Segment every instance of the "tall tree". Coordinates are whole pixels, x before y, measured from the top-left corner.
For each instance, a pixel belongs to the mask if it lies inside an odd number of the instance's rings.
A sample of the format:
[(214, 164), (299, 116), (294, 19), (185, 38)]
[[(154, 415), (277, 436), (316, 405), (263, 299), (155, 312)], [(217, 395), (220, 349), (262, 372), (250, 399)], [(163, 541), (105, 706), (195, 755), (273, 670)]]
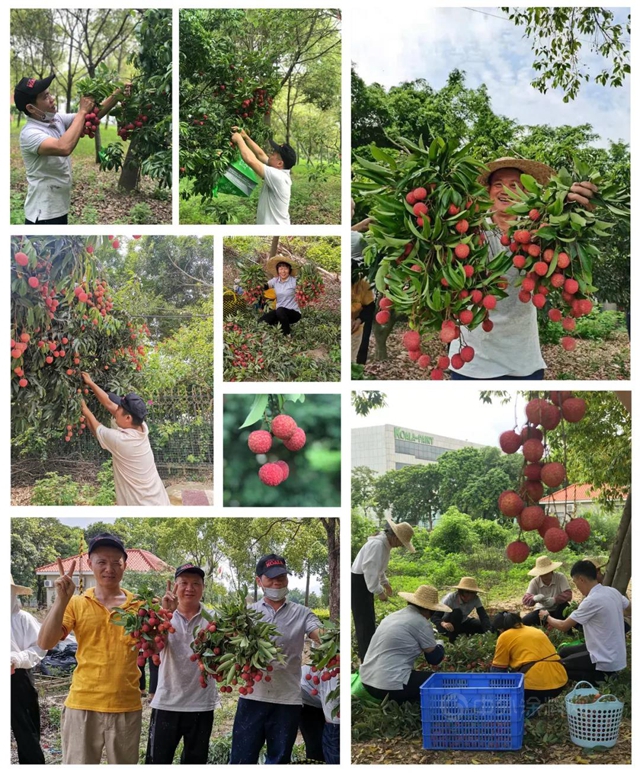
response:
[(386, 512), (390, 512), (392, 518), (396, 521), (406, 521), (414, 525), (426, 525), (430, 532), (441, 509), (440, 489), (441, 479), (437, 463), (427, 465), (412, 465), (388, 472), (378, 478), (375, 483), (376, 509), (379, 519), (383, 518)]

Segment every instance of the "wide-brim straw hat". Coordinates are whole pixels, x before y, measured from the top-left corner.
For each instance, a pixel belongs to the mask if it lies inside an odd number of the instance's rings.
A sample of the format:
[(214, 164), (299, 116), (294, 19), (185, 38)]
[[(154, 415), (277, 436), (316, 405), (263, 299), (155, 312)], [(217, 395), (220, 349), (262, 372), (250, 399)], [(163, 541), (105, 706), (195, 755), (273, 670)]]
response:
[(265, 271), (273, 276), (278, 276), (277, 267), (278, 263), (285, 263), (290, 266), (292, 276), (296, 276), (298, 272), (298, 266), (294, 262), (287, 258), (282, 256), (275, 256), (269, 259), (265, 265)]
[(534, 577), (543, 575), (556, 570), (561, 567), (563, 562), (553, 561), (546, 556), (539, 556), (536, 560), (535, 566), (527, 574)]
[(11, 588), (17, 591), (17, 595), (32, 595), (33, 591), (30, 587), (20, 585), (16, 585), (13, 581), (13, 578), (11, 574)]
[(414, 530), (408, 522), (395, 523), (391, 518), (387, 516), (386, 519), (392, 530), (402, 544), (409, 552), (413, 553), (417, 552), (411, 541), (414, 534)]
[(438, 591), (434, 586), (422, 585), (413, 593), (403, 592), (399, 592), (398, 596), (410, 603), (420, 607), (434, 611), (450, 612), (451, 608), (439, 602)]
[(600, 569), (605, 566), (609, 563), (609, 556), (600, 556), (598, 557), (585, 557), (583, 560), (591, 562), (597, 568), (595, 569)]
[(532, 176), (536, 181), (542, 185), (546, 185), (552, 176), (556, 174), (552, 168), (545, 164), (540, 162), (510, 157), (502, 157), (486, 164), (486, 169), (478, 178), (478, 182), (484, 186), (488, 186), (490, 177), (493, 172), (506, 168), (515, 168), (525, 174)]
[(478, 593), (484, 593), (485, 591), (479, 588), (476, 581), (474, 577), (462, 577), (460, 581), (457, 585), (448, 586), (454, 589)]

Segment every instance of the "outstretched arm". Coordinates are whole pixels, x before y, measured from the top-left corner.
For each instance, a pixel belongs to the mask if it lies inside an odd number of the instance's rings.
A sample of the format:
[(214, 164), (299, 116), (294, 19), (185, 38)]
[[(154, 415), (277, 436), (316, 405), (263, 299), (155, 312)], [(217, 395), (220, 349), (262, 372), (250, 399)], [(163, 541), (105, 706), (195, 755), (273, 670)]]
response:
[(265, 172), (265, 164), (261, 161), (258, 158), (254, 152), (247, 144), (241, 134), (236, 132), (237, 133), (232, 134), (231, 141), (236, 144), (243, 160), (254, 172), (262, 178), (264, 178)]
[(83, 381), (94, 393), (101, 405), (106, 408), (108, 412), (114, 416), (119, 406), (111, 400), (106, 392), (93, 382), (93, 381), (87, 372), (82, 372), (82, 377)]
[(97, 115), (98, 119), (100, 119), (109, 113), (118, 103), (124, 96), (130, 94), (131, 84), (126, 84), (123, 89), (118, 88), (103, 102)]
[(87, 406), (84, 400), (82, 400), (81, 407), (81, 411), (87, 425), (94, 436), (96, 435), (97, 428), (100, 423), (93, 414)]

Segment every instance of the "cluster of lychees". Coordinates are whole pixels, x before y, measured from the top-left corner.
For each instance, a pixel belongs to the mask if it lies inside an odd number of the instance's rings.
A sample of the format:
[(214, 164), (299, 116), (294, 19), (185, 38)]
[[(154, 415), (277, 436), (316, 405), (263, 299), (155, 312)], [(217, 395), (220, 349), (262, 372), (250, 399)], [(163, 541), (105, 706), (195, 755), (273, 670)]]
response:
[(85, 123), (80, 137), (88, 136), (92, 140), (100, 124), (100, 120), (98, 116), (97, 108), (85, 116)]
[(303, 308), (316, 301), (325, 293), (325, 286), (322, 277), (315, 266), (311, 265), (304, 265), (300, 269), (296, 284), (296, 299), (299, 306)]
[[(271, 422), (271, 431), (265, 430), (257, 430), (249, 434), (248, 443), (249, 449), (256, 454), (265, 454), (270, 451), (273, 441), (273, 437), (280, 439), (288, 450), (296, 452), (302, 449), (306, 442), (306, 435), (304, 430), (298, 426), (293, 418), (285, 414), (278, 414)], [(265, 484), (271, 486), (276, 486), (285, 481), (289, 475), (289, 465), (285, 462), (281, 460), (274, 462), (267, 462), (260, 467), (258, 474), (261, 481)]]
[(159, 665), (161, 660), (160, 654), (165, 646), (168, 635), (176, 632), (171, 623), (173, 613), (148, 598), (139, 595), (134, 599), (142, 602), (139, 607), (132, 609), (115, 608), (112, 622), (124, 627), (124, 632), (129, 635), (132, 641), (132, 647), (140, 652), (137, 662), (139, 667), (143, 668), (147, 659), (151, 658), (155, 665)]
[(551, 391), (548, 399), (535, 398), (526, 405), (527, 424), (519, 431), (511, 430), (502, 433), (498, 439), (504, 453), (513, 454), (522, 449), (523, 460), (522, 479), (519, 491), (509, 490), (502, 492), (498, 501), (499, 511), (508, 518), (515, 518), (521, 530), (519, 538), (507, 546), (506, 555), (514, 563), (522, 563), (530, 553), (530, 548), (522, 538), (522, 532), (538, 531), (547, 549), (551, 552), (558, 552), (564, 549), (570, 540), (577, 543), (585, 542), (590, 537), (590, 525), (586, 519), (579, 517), (570, 518), (562, 525), (556, 516), (548, 515), (539, 503), (545, 494), (545, 485), (549, 489), (555, 489), (563, 484), (566, 478), (565, 465), (559, 462), (545, 461), (546, 449), (544, 432), (555, 430), (562, 420), (575, 424), (585, 416), (586, 402), (566, 391)]
[[(305, 676), (305, 680), (312, 682), (315, 686), (319, 685), (321, 681), (325, 682), (339, 675), (340, 671), (340, 654), (338, 653), (332, 659), (328, 661), (325, 667), (320, 668), (313, 664), (310, 669), (311, 673), (307, 673)], [(318, 691), (315, 687), (311, 689), (311, 695), (318, 695)]]

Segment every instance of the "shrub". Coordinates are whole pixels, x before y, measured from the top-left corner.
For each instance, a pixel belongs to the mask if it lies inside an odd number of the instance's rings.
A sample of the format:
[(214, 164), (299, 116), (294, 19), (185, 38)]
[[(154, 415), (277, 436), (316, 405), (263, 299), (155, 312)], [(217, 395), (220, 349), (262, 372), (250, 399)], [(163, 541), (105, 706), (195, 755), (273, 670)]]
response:
[(460, 512), (457, 508), (451, 506), (442, 517), (432, 531), (430, 544), (432, 548), (440, 548), (447, 553), (462, 553), (472, 550), (476, 540), (476, 535), (472, 528), (469, 516)]
[(62, 476), (55, 472), (47, 472), (44, 477), (38, 480), (34, 485), (31, 500), (31, 505), (54, 506), (72, 506), (77, 504), (80, 491), (77, 483), (68, 475)]

